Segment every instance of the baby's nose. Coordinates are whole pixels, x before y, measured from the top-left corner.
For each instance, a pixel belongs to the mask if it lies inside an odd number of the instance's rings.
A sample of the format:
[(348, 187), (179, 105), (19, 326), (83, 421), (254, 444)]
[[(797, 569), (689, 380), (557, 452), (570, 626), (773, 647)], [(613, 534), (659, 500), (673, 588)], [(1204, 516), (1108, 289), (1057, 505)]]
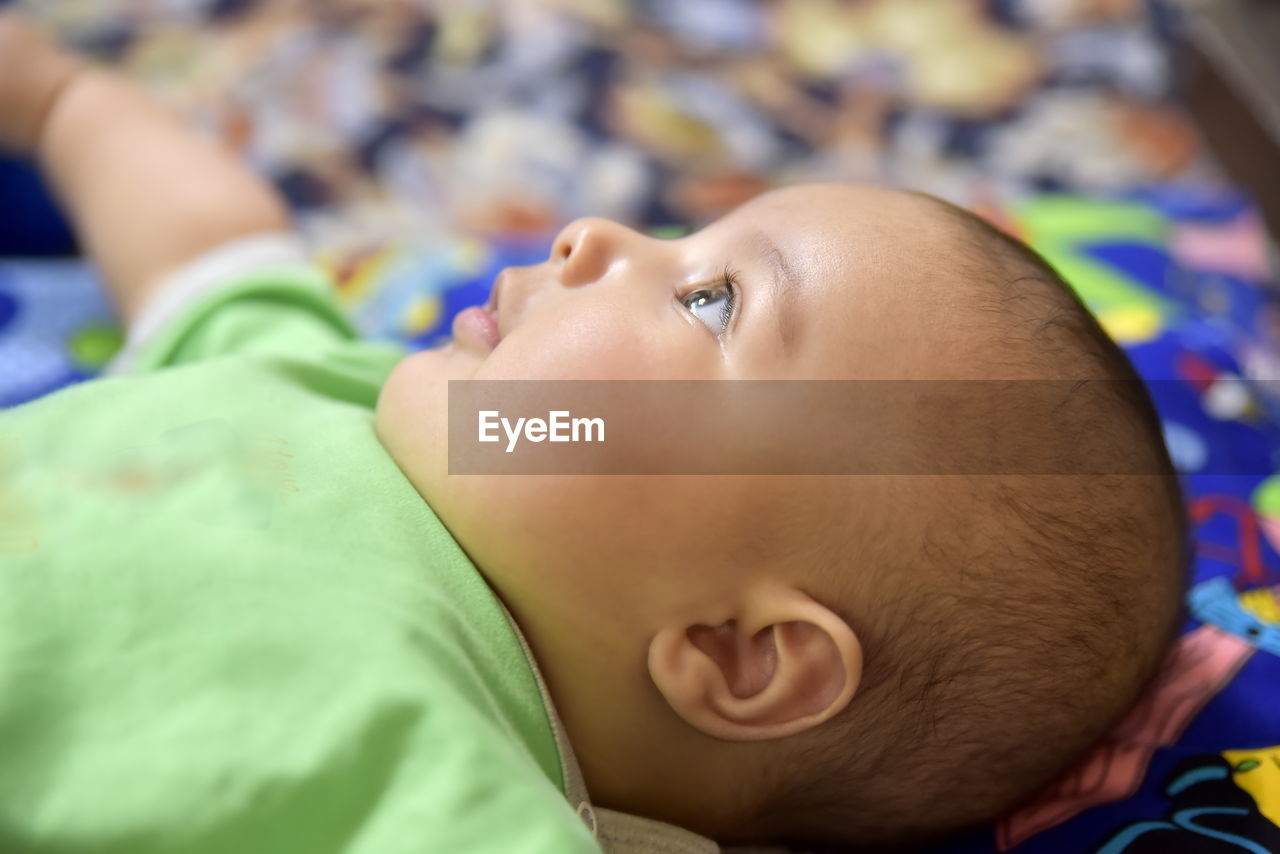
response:
[(589, 217), (575, 220), (562, 229), (553, 242), (550, 260), (556, 266), (559, 281), (568, 288), (592, 283), (600, 279), (614, 262), (625, 256), (635, 244), (635, 239), (643, 237), (625, 226), (607, 219)]

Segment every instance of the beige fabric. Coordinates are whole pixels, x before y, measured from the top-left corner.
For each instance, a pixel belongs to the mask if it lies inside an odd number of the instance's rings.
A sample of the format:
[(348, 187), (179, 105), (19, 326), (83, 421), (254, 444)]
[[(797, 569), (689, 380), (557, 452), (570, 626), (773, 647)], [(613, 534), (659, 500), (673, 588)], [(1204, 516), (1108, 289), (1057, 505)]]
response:
[(718, 854), (721, 850), (718, 844), (707, 838), (667, 823), (606, 809), (597, 809), (598, 837), (604, 851), (610, 854)]
[(721, 849), (714, 841), (670, 824), (592, 806), (575, 756), (537, 663), (525, 637), (510, 612), (506, 611), (507, 617), (520, 642), (534, 676), (551, 724), (560, 758), (566, 798), (596, 837), (606, 854), (719, 854)]
[(560, 758), (566, 798), (595, 836), (606, 854), (722, 854), (790, 854), (786, 849), (775, 847), (738, 847), (722, 848), (713, 840), (671, 824), (651, 819), (593, 806), (590, 802), (581, 771), (531, 648), (511, 613), (504, 607), (504, 611), (521, 645), (534, 676), (551, 724)]

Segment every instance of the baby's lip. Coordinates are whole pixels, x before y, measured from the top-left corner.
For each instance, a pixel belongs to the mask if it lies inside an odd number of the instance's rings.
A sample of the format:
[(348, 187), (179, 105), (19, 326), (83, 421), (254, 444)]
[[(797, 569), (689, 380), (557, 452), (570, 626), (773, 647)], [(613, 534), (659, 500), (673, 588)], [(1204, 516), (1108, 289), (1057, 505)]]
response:
[(461, 311), (453, 319), (452, 330), (455, 341), (470, 342), (478, 347), (482, 353), (487, 354), (496, 348), (502, 338), (495, 318), (487, 309), (474, 305)]

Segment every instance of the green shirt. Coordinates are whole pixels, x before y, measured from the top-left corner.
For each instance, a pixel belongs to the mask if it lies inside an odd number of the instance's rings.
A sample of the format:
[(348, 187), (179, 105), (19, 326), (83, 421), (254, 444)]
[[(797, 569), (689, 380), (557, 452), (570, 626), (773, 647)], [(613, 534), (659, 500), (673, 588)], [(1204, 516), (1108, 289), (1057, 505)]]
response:
[(600, 850), (563, 795), (559, 755), (532, 670), (497, 598), (376, 439), (372, 413), (381, 384), (405, 350), (359, 340), (340, 312), (322, 275), (309, 267), (281, 266), (236, 279), (192, 301), (144, 347), (132, 374), (79, 384), (0, 415), (0, 851), (143, 852), (557, 852)]

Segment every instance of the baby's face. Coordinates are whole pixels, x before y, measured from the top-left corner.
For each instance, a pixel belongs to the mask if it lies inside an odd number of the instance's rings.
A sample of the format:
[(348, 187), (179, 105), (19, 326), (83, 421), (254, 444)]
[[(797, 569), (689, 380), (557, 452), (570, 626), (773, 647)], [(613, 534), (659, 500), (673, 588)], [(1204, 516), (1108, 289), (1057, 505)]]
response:
[[(839, 184), (788, 188), (759, 197), (691, 236), (673, 240), (653, 239), (610, 221), (585, 218), (564, 228), (545, 262), (502, 272), (487, 311), (469, 310), (456, 318), (453, 343), (406, 357), (391, 374), (377, 403), (377, 432), (386, 449), (519, 617), (528, 609), (596, 610), (606, 621), (643, 612), (647, 598), (661, 598), (664, 581), (677, 577), (684, 595), (745, 571), (736, 543), (760, 543), (775, 533), (763, 494), (778, 498), (787, 488), (806, 492), (804, 523), (777, 521), (778, 536), (794, 542), (817, 535), (811, 528), (851, 500), (845, 478), (816, 478), (786, 486), (745, 477), (499, 476), (447, 475), (447, 380), (830, 379), (958, 378), (965, 375), (953, 352), (964, 327), (954, 321), (962, 300), (949, 291), (947, 223), (929, 201), (895, 191)], [(778, 552), (801, 558), (801, 549), (780, 546)], [(714, 442), (714, 436), (689, 436), (692, 442)]]
[[(614, 222), (598, 219), (575, 220), (557, 236), (549, 258), (540, 264), (503, 270), (485, 311), (466, 311), (456, 319), (452, 344), (415, 354), (399, 367), (388, 388), (398, 416), (419, 408), (417, 401), (399, 399), (402, 385), (447, 379), (678, 379), (789, 378), (914, 374), (918, 366), (886, 367), (885, 356), (905, 336), (925, 344), (932, 322), (945, 321), (947, 312), (928, 276), (946, 268), (931, 247), (940, 226), (938, 213), (924, 200), (891, 190), (842, 185), (811, 185), (775, 191), (755, 199), (691, 236), (675, 240), (653, 239)], [(918, 297), (925, 295), (941, 311), (929, 312)]]

